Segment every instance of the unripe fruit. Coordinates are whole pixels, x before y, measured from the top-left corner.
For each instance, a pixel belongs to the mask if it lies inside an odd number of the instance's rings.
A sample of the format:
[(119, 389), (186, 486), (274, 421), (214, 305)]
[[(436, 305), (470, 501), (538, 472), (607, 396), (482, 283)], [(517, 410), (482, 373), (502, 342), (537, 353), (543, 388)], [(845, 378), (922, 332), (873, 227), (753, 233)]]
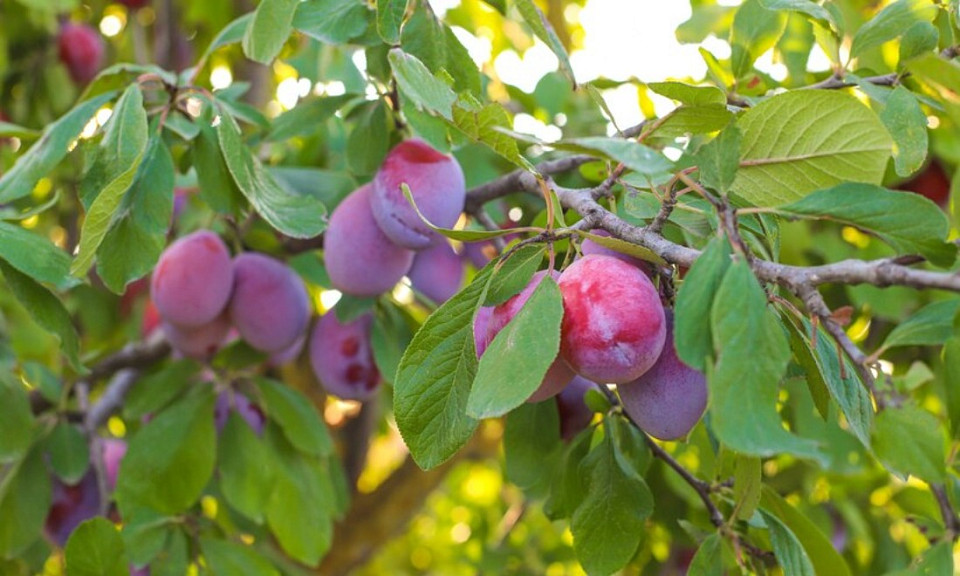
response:
[(333, 287), (345, 293), (357, 296), (377, 296), (391, 289), (409, 270), (414, 258), (414, 253), (391, 242), (378, 226), (371, 212), (370, 199), (372, 187), (368, 184), (353, 192), (336, 207), (331, 215), (328, 227), (324, 235), (324, 261)]
[(575, 372), (597, 383), (625, 383), (640, 377), (653, 365), (663, 348), (666, 330), (663, 307), (656, 289), (646, 275), (637, 268), (611, 256), (591, 255), (577, 260), (562, 273), (558, 282), (563, 299), (564, 309), (561, 340), (561, 355)]
[(702, 373), (684, 364), (677, 356), (674, 344), (672, 314), (667, 313), (668, 326), (666, 336), (667, 341), (659, 358), (651, 369), (635, 381), (619, 385), (618, 390), (625, 411), (648, 434), (662, 440), (673, 440), (685, 437), (701, 418), (707, 405), (708, 394), (706, 379)]
[[(536, 288), (547, 273), (546, 269), (535, 273), (529, 284), (518, 294), (493, 309), (487, 327), (487, 333), (484, 349), (493, 341), (496, 336), (516, 315), (532, 295)], [(575, 374), (567, 364), (558, 356), (548, 369), (538, 389), (528, 398), (528, 402), (538, 402), (558, 394), (573, 378)], [(555, 279), (560, 275), (555, 271), (551, 271), (551, 276)]]
[(120, 464), (127, 451), (127, 442), (121, 439), (109, 438), (101, 439), (102, 452), (105, 476), (108, 488), (112, 491), (116, 486)]
[(364, 400), (372, 396), (378, 389), (380, 382), (380, 374), (374, 361), (370, 338), (372, 319), (371, 314), (366, 314), (346, 324), (340, 323), (332, 309), (317, 321), (312, 332), (309, 345), (309, 357), (314, 374), (328, 392), (343, 399)]
[(74, 529), (83, 522), (98, 515), (100, 508), (100, 497), (95, 473), (92, 467), (76, 485), (66, 485), (57, 478), (53, 478), (52, 503), (45, 521), (44, 532), (47, 538), (58, 547), (63, 547)]
[(559, 415), (561, 440), (569, 441), (588, 426), (593, 418), (593, 411), (585, 404), (585, 395), (591, 388), (595, 388), (596, 384), (580, 376), (576, 376), (556, 397), (557, 406)]
[(227, 247), (217, 235), (207, 230), (202, 230), (183, 237), (172, 243), (161, 256), (151, 279), (151, 298), (163, 319), (182, 328), (199, 327), (212, 321), (225, 309), (233, 288), (233, 267)]
[(73, 81), (79, 84), (86, 84), (95, 77), (103, 65), (105, 53), (104, 41), (96, 29), (85, 24), (73, 23), (65, 23), (60, 30), (58, 41), (59, 58), (66, 67)]
[(238, 392), (222, 392), (218, 395), (214, 410), (214, 419), (217, 432), (221, 433), (226, 424), (230, 412), (235, 411), (253, 430), (257, 435), (261, 435), (267, 419), (261, 409), (246, 396)]
[(435, 303), (441, 304), (456, 294), (460, 287), (464, 276), (464, 268), (461, 259), (447, 242), (443, 241), (431, 247), (416, 254), (408, 276), (414, 289), (420, 292)]
[(165, 322), (161, 324), (164, 336), (173, 349), (185, 357), (203, 361), (209, 360), (222, 346), (226, 339), (231, 328), (230, 320), (228, 314), (222, 314), (213, 320), (199, 327), (183, 328)]
[(453, 157), (440, 153), (421, 140), (411, 139), (400, 143), (387, 155), (372, 184), (371, 206), (374, 218), (386, 236), (396, 244), (411, 249), (420, 250), (442, 240), (441, 236), (431, 230), (419, 217), (402, 192), (401, 184), (406, 183), (420, 211), (433, 225), (444, 228), (451, 228), (456, 222), (464, 208), (465, 196), (465, 181), (461, 167)]
[(234, 287), (229, 306), (230, 318), (243, 339), (253, 348), (268, 353), (278, 352), (290, 347), (305, 330), (309, 321), (310, 313), (309, 299), (302, 281), (290, 268), (280, 261), (261, 254), (247, 252), (239, 255), (234, 260)]

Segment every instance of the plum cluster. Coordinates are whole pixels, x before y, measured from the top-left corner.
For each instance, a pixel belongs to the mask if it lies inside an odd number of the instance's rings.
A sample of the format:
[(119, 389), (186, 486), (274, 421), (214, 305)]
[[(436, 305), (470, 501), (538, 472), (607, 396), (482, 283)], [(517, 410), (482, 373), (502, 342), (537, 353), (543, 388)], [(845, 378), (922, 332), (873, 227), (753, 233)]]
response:
[[(595, 384), (616, 384), (624, 409), (647, 433), (667, 441), (683, 437), (696, 425), (706, 408), (707, 390), (704, 375), (682, 363), (676, 354), (673, 340), (672, 313), (664, 308), (657, 289), (645, 272), (647, 264), (592, 243), (583, 247), (584, 256), (575, 261), (561, 273), (548, 271), (558, 284), (563, 300), (560, 351), (538, 388), (527, 401), (538, 402), (559, 394), (566, 395), (558, 398), (565, 437), (573, 430), (582, 429), (589, 420), (581, 405), (585, 390)], [(520, 310), (548, 272), (540, 270), (521, 292), (494, 308), (480, 308), (474, 322), (474, 336), (479, 357), (489, 344)]]
[(300, 278), (281, 261), (258, 253), (244, 252), (232, 259), (225, 244), (214, 232), (201, 230), (177, 239), (162, 254), (151, 279), (151, 299), (160, 317), (164, 334), (173, 348), (186, 357), (204, 360), (209, 359), (227, 339), (232, 329), (253, 348), (268, 354), (284, 355), (301, 346), (311, 313), (307, 292)]
[(404, 275), (409, 278), (414, 289), (436, 303), (442, 303), (456, 293), (463, 279), (463, 263), (445, 239), (426, 225), (404, 196), (401, 185), (406, 184), (419, 210), (434, 226), (452, 228), (463, 210), (465, 198), (465, 183), (463, 171), (455, 159), (434, 149), (421, 140), (411, 139), (400, 143), (388, 154), (372, 182), (354, 191), (333, 210), (324, 238), (324, 259), (333, 287), (347, 294), (364, 297), (377, 296), (390, 290)]

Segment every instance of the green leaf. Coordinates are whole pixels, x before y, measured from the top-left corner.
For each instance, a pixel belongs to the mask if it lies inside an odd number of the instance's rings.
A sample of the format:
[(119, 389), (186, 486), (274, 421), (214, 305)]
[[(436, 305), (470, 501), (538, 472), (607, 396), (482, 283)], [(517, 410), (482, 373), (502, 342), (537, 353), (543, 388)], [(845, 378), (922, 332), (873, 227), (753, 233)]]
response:
[(315, 458), (302, 456), (270, 424), (267, 430), (268, 443), (272, 449), (272, 458), (278, 464), (276, 468), (276, 482), (266, 509), (268, 526), (285, 552), (291, 557), (307, 565), (315, 566), (330, 546), (333, 528), (331, 519), (335, 502), (329, 471)]
[(561, 70), (575, 87), (577, 83), (566, 49), (560, 40), (549, 21), (532, 0), (514, 0), (514, 4), (525, 21), (531, 28), (535, 35), (546, 44), (557, 57)]
[(876, 15), (859, 28), (854, 36), (850, 50), (850, 59), (855, 58), (865, 51), (876, 47), (899, 36), (909, 27), (917, 22), (924, 21), (929, 22), (933, 20), (937, 14), (938, 9), (932, 0), (900, 0), (888, 5)]
[(391, 384), (399, 366), (403, 353), (411, 341), (413, 334), (410, 326), (406, 320), (401, 309), (391, 304), (377, 306), (373, 323), (371, 327), (371, 347), (376, 365), (384, 379)]
[(760, 0), (760, 4), (767, 10), (800, 12), (829, 27), (835, 29), (837, 28), (834, 18), (828, 10), (811, 0)]
[(503, 303), (526, 287), (533, 275), (539, 268), (542, 262), (547, 248), (541, 245), (528, 245), (520, 248), (494, 268), (493, 274), (496, 281), (490, 283), (483, 305), (488, 306), (493, 306)]
[(918, 558), (910, 569), (896, 572), (894, 576), (938, 576), (951, 574), (955, 574), (954, 563), (954, 559), (952, 551), (953, 547), (951, 541), (943, 541), (930, 547)]
[(500, 103), (490, 103), (478, 109), (471, 107), (457, 106), (453, 108), (453, 126), (473, 140), (486, 146), (516, 166), (527, 171), (535, 172), (533, 165), (521, 154), (516, 140), (503, 131), (512, 127), (509, 114)]
[(593, 428), (589, 428), (587, 433), (582, 433), (577, 436), (562, 454), (559, 469), (552, 477), (550, 495), (544, 506), (545, 513), (553, 520), (571, 517), (579, 506), (585, 495), (584, 485), (586, 479), (580, 474), (580, 465), (589, 452)]
[(730, 265), (731, 247), (725, 238), (715, 238), (709, 243), (690, 269), (684, 279), (680, 287), (675, 308), (675, 343), (678, 356), (687, 365), (704, 373), (714, 357), (713, 338), (711, 332), (710, 318), (716, 294)]
[(129, 441), (127, 453), (121, 462), (116, 493), (116, 498), (122, 512), (145, 507), (164, 514), (177, 514), (194, 504), (202, 494), (214, 470), (216, 445), (214, 422), (214, 394), (211, 386), (204, 386), (156, 416)]
[(333, 443), (325, 424), (309, 399), (301, 393), (282, 383), (263, 378), (256, 381), (264, 402), (264, 407), (271, 420), (277, 423), (290, 443), (298, 450), (306, 454), (318, 456), (327, 456), (333, 453)]
[(547, 473), (555, 461), (555, 451), (560, 445), (560, 422), (557, 404), (552, 398), (545, 401), (534, 403), (524, 403), (510, 413), (506, 419), (503, 441), (505, 460), (505, 471), (508, 479), (528, 494), (536, 496), (544, 493), (552, 479), (552, 474)]
[(209, 126), (203, 126), (197, 138), (193, 141), (192, 152), (193, 164), (196, 171), (200, 198), (214, 210), (223, 214), (232, 215), (239, 214), (243, 203), (243, 196), (233, 180), (222, 153), (216, 130)]
[(774, 515), (767, 513), (761, 513), (768, 527), (773, 550), (779, 564), (785, 576), (815, 576), (814, 568), (808, 555), (795, 535)]
[(788, 529), (793, 533), (802, 546), (813, 566), (815, 574), (827, 574), (839, 576), (851, 576), (850, 569), (843, 557), (835, 549), (829, 538), (823, 534), (810, 518), (791, 506), (787, 501), (768, 486), (764, 486), (761, 501), (761, 511), (766, 512), (765, 517), (772, 514)]
[(97, 159), (91, 171), (95, 171), (98, 181), (102, 178), (105, 185), (89, 206), (83, 222), (77, 255), (71, 267), (71, 274), (78, 277), (84, 276), (92, 265), (97, 251), (104, 239), (127, 190), (133, 182), (148, 144), (148, 128), (146, 111), (143, 106), (143, 96), (138, 84), (133, 84), (124, 93), (116, 105), (107, 127), (105, 135), (97, 150)]
[(279, 576), (277, 569), (266, 559), (250, 547), (227, 540), (212, 538), (200, 538), (200, 545), (206, 564), (213, 576)]
[[(810, 387), (823, 386), (838, 404), (847, 421), (849, 428), (865, 447), (870, 448), (870, 436), (873, 424), (873, 404), (869, 393), (861, 382), (851, 361), (844, 355), (843, 360), (845, 377), (841, 377), (840, 357), (833, 341), (825, 331), (819, 329), (815, 350), (811, 341), (811, 324), (806, 320), (800, 321), (787, 314), (785, 323), (791, 333), (794, 356), (807, 373), (808, 384), (812, 378), (816, 383)], [(825, 418), (829, 407), (818, 405), (818, 409)]]
[[(785, 372), (791, 354), (787, 338), (776, 316), (768, 307), (766, 295), (747, 263), (739, 261), (730, 265), (716, 294), (710, 315), (714, 347), (718, 360), (712, 372), (708, 370), (709, 406), (712, 428), (718, 439), (727, 446), (742, 453), (762, 457), (788, 452), (802, 457), (815, 458), (819, 455), (815, 443), (800, 438), (786, 431), (776, 408), (779, 383)], [(750, 419), (744, 419), (742, 414), (751, 414)]]
[(688, 576), (723, 576), (723, 570), (722, 553), (723, 539), (719, 533), (713, 533), (704, 540), (699, 547), (691, 562), (687, 572)]
[(939, 31), (931, 22), (922, 21), (914, 24), (908, 28), (901, 38), (899, 57), (899, 62), (904, 63), (926, 53), (934, 51), (937, 47), (939, 36)]
[(233, 117), (221, 110), (221, 120), (217, 129), (220, 145), (225, 162), (237, 186), (259, 214), (273, 227), (286, 235), (296, 238), (309, 238), (319, 235), (326, 227), (326, 210), (322, 203), (311, 197), (293, 195), (283, 188), (269, 172), (265, 170), (259, 160), (243, 142), (240, 129)]
[(75, 485), (86, 474), (90, 463), (90, 454), (86, 437), (80, 429), (65, 421), (60, 420), (46, 441), (46, 445), (50, 458), (50, 464), (54, 471), (66, 484)]
[(472, 282), (430, 315), (415, 335), (402, 357), (394, 384), (394, 411), (399, 430), (416, 463), (423, 469), (436, 467), (448, 459), (466, 443), (479, 423), (466, 414), (467, 401), (477, 369), (477, 361), (473, 330), (474, 317), (487, 291), (494, 264), (490, 264), (479, 273)]
[(8, 264), (4, 260), (0, 260), (0, 271), (3, 275), (7, 285), (15, 296), (29, 313), (33, 320), (45, 330), (57, 336), (61, 342), (62, 352), (72, 367), (76, 370), (84, 371), (79, 356), (79, 339), (69, 314), (63, 304), (52, 292)]
[(726, 94), (720, 89), (714, 86), (696, 86), (674, 81), (666, 82), (653, 82), (646, 84), (649, 89), (662, 96), (678, 101), (682, 104), (687, 106), (726, 105)]
[(941, 344), (954, 335), (953, 320), (960, 308), (960, 299), (952, 299), (932, 303), (922, 308), (907, 320), (897, 325), (888, 335), (880, 349), (884, 351), (895, 347), (906, 346), (933, 346)]
[[(960, 382), (960, 337), (955, 336), (950, 338), (945, 342), (942, 350), (944, 374), (947, 413), (949, 417), (952, 438), (960, 437), (960, 387), (950, 383)], [(0, 438), (2, 438), (2, 431), (0, 431)]]
[(141, 377), (137, 385), (130, 390), (123, 405), (123, 414), (126, 419), (140, 419), (149, 414), (159, 412), (191, 385), (194, 381), (194, 375), (200, 370), (200, 365), (194, 361), (186, 359), (166, 364), (159, 370), (151, 374)]
[(656, 136), (660, 138), (675, 138), (692, 135), (705, 134), (720, 130), (727, 126), (735, 116), (725, 105), (710, 104), (697, 106), (682, 106), (675, 109), (665, 116), (652, 127), (647, 134)]
[(44, 461), (43, 451), (35, 447), (26, 457), (7, 471), (0, 482), (0, 558), (11, 558), (19, 555), (40, 538), (45, 519), (51, 503), (51, 483)]
[(696, 157), (699, 169), (701, 183), (706, 186), (718, 191), (722, 194), (726, 195), (736, 179), (739, 164), (742, 135), (736, 125), (731, 125), (710, 142), (701, 148)]
[(293, 21), (293, 27), (310, 37), (326, 44), (336, 45), (345, 43), (363, 34), (371, 17), (371, 11), (366, 7), (364, 2), (356, 0), (309, 0), (298, 5)]
[(218, 446), (218, 455), (220, 486), (226, 501), (235, 509), (258, 524), (263, 522), (265, 509), (273, 486), (274, 472), (269, 453), (263, 442), (241, 416), (232, 410), (220, 435)]
[(741, 146), (741, 165), (732, 189), (750, 202), (759, 206), (775, 206), (800, 199), (812, 191), (830, 187), (845, 181), (879, 184), (892, 151), (892, 142), (888, 132), (876, 114), (853, 96), (839, 91), (794, 91), (775, 96), (748, 110), (739, 119), (738, 126), (743, 136)]
[(779, 11), (766, 9), (760, 0), (746, 0), (740, 5), (734, 17), (730, 32), (731, 58), (731, 65), (733, 73), (736, 78), (741, 78), (747, 75), (751, 70), (754, 62), (765, 52), (773, 47), (783, 32), (787, 19), (785, 13)]
[(477, 419), (501, 416), (525, 402), (539, 387), (547, 371), (557, 358), (560, 342), (560, 327), (563, 314), (563, 301), (555, 281), (548, 273), (542, 279), (527, 301), (512, 320), (496, 335), (481, 359), (466, 406), (467, 414)]
[(398, 48), (390, 49), (388, 58), (396, 80), (400, 88), (418, 107), (438, 114), (449, 121), (454, 121), (453, 105), (458, 98), (449, 86), (432, 74), (428, 68), (418, 59)]
[(737, 518), (745, 521), (751, 518), (759, 505), (762, 485), (762, 471), (760, 458), (738, 454), (735, 461), (734, 486), (735, 508), (737, 512)]
[(624, 567), (633, 556), (644, 534), (645, 519), (653, 512), (653, 496), (643, 479), (633, 470), (624, 469), (616, 457), (612, 440), (607, 434), (601, 443), (592, 449), (581, 465), (581, 474), (587, 477), (585, 497), (573, 515), (570, 526), (574, 539), (574, 548), (577, 558), (588, 574), (610, 574)]
[(254, 17), (253, 12), (239, 17), (231, 22), (220, 31), (205, 51), (200, 61), (205, 63), (211, 54), (221, 47), (241, 42), (246, 34), (249, 23)]
[(354, 118), (353, 128), (347, 141), (347, 158), (351, 171), (355, 174), (375, 174), (389, 150), (390, 142), (390, 133), (393, 123), (386, 104), (382, 99), (363, 106), (363, 111)]
[(581, 238), (589, 239), (595, 243), (618, 252), (660, 265), (667, 265), (666, 261), (654, 252), (640, 245), (625, 241), (612, 236), (602, 236), (578, 229), (576, 232)]
[(261, 0), (247, 28), (242, 41), (243, 52), (250, 59), (265, 65), (270, 64), (278, 55), (291, 33), (294, 14), (301, 0)]
[(928, 145), (927, 124), (927, 118), (916, 98), (911, 91), (900, 85), (893, 90), (888, 99), (880, 117), (892, 136), (895, 144), (894, 155), (895, 169), (899, 176), (908, 176), (921, 168), (926, 158)]
[(0, 420), (0, 463), (5, 463), (17, 460), (25, 454), (30, 446), (34, 437), (34, 426), (35, 422), (25, 390), (18, 382), (9, 382), (5, 379), (0, 379), (0, 405), (2, 409), (3, 416)]
[(906, 405), (901, 407), (890, 407), (880, 412), (876, 418), (873, 439), (873, 445), (876, 456), (887, 469), (902, 478), (912, 475), (929, 483), (944, 482), (947, 477), (945, 456), (946, 452), (946, 439), (939, 421), (930, 413), (914, 405)]
[(476, 64), (451, 29), (438, 19), (431, 10), (415, 10), (404, 26), (400, 42), (405, 52), (416, 57), (434, 74), (448, 73), (454, 80), (452, 87), (456, 93), (467, 92), (477, 97), (481, 96), (481, 80)]
[(121, 532), (127, 556), (131, 564), (142, 566), (148, 564), (161, 553), (168, 545), (176, 519), (158, 514), (145, 508), (125, 516)]
[(907, 254), (921, 254), (939, 266), (949, 266), (954, 260), (957, 249), (944, 241), (949, 231), (949, 222), (945, 214), (934, 203), (920, 195), (909, 192), (895, 191), (868, 184), (845, 183), (828, 189), (817, 191), (798, 201), (778, 208), (778, 212), (784, 215), (833, 220), (842, 224), (854, 226), (873, 233), (900, 253)]
[(23, 140), (33, 140), (38, 138), (42, 135), (40, 132), (5, 121), (0, 121), (0, 137), (6, 138), (13, 137)]
[(621, 163), (631, 170), (648, 177), (653, 177), (673, 170), (673, 164), (667, 158), (657, 151), (634, 141), (620, 138), (587, 137), (563, 141), (565, 145), (590, 153), (599, 153), (604, 156)]
[(108, 288), (118, 294), (122, 293), (129, 282), (144, 276), (153, 269), (166, 245), (166, 239), (173, 213), (174, 176), (175, 172), (173, 159), (167, 146), (158, 138), (152, 138), (138, 173), (113, 217), (113, 222), (97, 252), (98, 264), (98, 274)]
[(400, 31), (401, 27), (407, 7), (407, 0), (377, 0), (377, 30), (381, 38), (388, 44), (397, 44), (400, 39)]
[(278, 142), (290, 139), (297, 136), (307, 136), (316, 133), (318, 126), (323, 124), (339, 110), (358, 97), (354, 94), (344, 94), (337, 96), (310, 98), (301, 101), (292, 109), (282, 114), (272, 121), (269, 133), (265, 136), (268, 141)]
[(80, 524), (70, 536), (65, 548), (66, 576), (126, 576), (130, 573), (123, 540), (114, 525), (107, 518), (95, 517)]
[(181, 530), (170, 531), (169, 540), (165, 548), (151, 564), (150, 569), (151, 576), (180, 576), (188, 573), (191, 560), (191, 554), (186, 534)]
[(100, 108), (114, 97), (116, 93), (110, 92), (79, 104), (65, 115), (55, 122), (47, 126), (42, 137), (25, 153), (20, 157), (13, 167), (0, 177), (0, 203), (5, 203), (29, 195), (41, 179), (48, 176), (53, 169), (66, 155), (71, 144), (76, 140), (87, 123)]

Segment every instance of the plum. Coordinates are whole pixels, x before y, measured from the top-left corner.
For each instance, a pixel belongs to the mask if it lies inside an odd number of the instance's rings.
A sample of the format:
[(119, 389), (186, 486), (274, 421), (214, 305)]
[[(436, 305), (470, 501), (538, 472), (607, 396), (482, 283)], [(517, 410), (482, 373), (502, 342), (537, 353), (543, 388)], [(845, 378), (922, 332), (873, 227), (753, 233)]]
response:
[(306, 333), (301, 333), (294, 343), (284, 349), (272, 354), (269, 359), (269, 363), (274, 367), (278, 367), (293, 361), (297, 358), (302, 350), (306, 340)]
[(77, 484), (69, 485), (56, 478), (52, 482), (52, 504), (45, 521), (44, 532), (47, 538), (58, 547), (64, 547), (70, 535), (79, 524), (99, 514), (101, 501), (95, 473), (92, 467)]
[[(650, 264), (642, 259), (631, 256), (602, 245), (588, 238), (584, 238), (580, 246), (582, 254), (585, 256), (594, 254), (610, 256), (621, 260), (637, 267), (649, 274), (650, 270)], [(595, 236), (611, 237), (610, 233), (602, 229), (594, 229), (589, 232)]]
[(464, 270), (462, 261), (449, 244), (444, 241), (417, 253), (415, 257), (411, 268), (407, 275), (414, 289), (422, 293), (435, 303), (441, 304), (456, 294), (460, 287), (464, 276)]
[(116, 0), (121, 4), (125, 6), (130, 9), (138, 9), (148, 5), (150, 2), (150, 0)]
[(593, 411), (585, 404), (585, 394), (597, 385), (579, 375), (573, 378), (570, 382), (555, 398), (558, 410), (560, 423), (560, 432), (562, 440), (569, 441), (590, 424), (593, 418)]
[(897, 185), (897, 189), (916, 193), (925, 197), (942, 207), (946, 207), (949, 202), (951, 183), (950, 177), (938, 160), (935, 159), (910, 179)]
[(229, 306), (230, 318), (242, 338), (253, 348), (268, 353), (280, 352), (293, 345), (306, 329), (310, 316), (310, 303), (306, 289), (298, 275), (283, 262), (261, 254), (248, 252), (238, 255), (234, 260), (234, 287)]
[(198, 327), (182, 328), (164, 321), (161, 326), (165, 337), (173, 349), (185, 357), (203, 361), (209, 360), (223, 345), (226, 340), (231, 328), (230, 317), (224, 313), (208, 323)]
[[(497, 335), (516, 315), (531, 296), (536, 288), (547, 273), (546, 269), (535, 273), (528, 285), (518, 294), (493, 309), (487, 324), (487, 332), (483, 348), (485, 350)], [(548, 369), (538, 389), (528, 398), (528, 402), (539, 402), (557, 394), (574, 378), (575, 374), (562, 358), (558, 356)], [(555, 279), (560, 275), (555, 271), (551, 271), (551, 276)]]
[(452, 156), (444, 155), (421, 140), (413, 139), (399, 143), (385, 158), (373, 182), (370, 200), (373, 216), (383, 232), (396, 244), (409, 249), (420, 250), (442, 241), (442, 237), (430, 229), (420, 218), (403, 194), (401, 184), (406, 183), (421, 213), (436, 227), (450, 228), (455, 224), (464, 207), (465, 197), (465, 181), (463, 171), (458, 163)]
[(331, 215), (328, 227), (324, 236), (324, 261), (333, 287), (345, 293), (357, 296), (376, 296), (389, 290), (410, 270), (414, 257), (414, 253), (391, 242), (378, 226), (371, 212), (370, 199), (372, 188), (369, 184), (356, 190), (339, 204)]
[(707, 405), (708, 395), (706, 379), (702, 373), (686, 365), (677, 357), (673, 336), (673, 313), (666, 313), (666, 341), (661, 354), (652, 368), (635, 381), (618, 385), (618, 389), (625, 412), (646, 432), (660, 440), (673, 440), (685, 437), (701, 418)]
[(478, 359), (482, 356), (487, 346), (487, 333), (488, 327), (494, 308), (495, 307), (481, 307), (477, 312), (473, 325), (473, 329), (476, 354)]
[(86, 84), (95, 77), (103, 65), (105, 56), (105, 44), (97, 30), (87, 24), (67, 22), (61, 26), (58, 38), (58, 48), (60, 60), (66, 67), (73, 81), (79, 84)]
[(176, 240), (161, 255), (151, 280), (151, 299), (163, 319), (182, 328), (197, 328), (214, 320), (226, 307), (233, 289), (234, 279), (233, 265), (228, 249), (219, 236), (208, 230), (200, 230)]
[(119, 470), (120, 464), (127, 451), (127, 442), (121, 439), (109, 438), (101, 439), (102, 457), (107, 485), (111, 491), (115, 489)]
[(370, 333), (373, 319), (371, 314), (365, 314), (347, 323), (341, 323), (332, 309), (319, 319), (314, 327), (309, 344), (309, 358), (314, 373), (327, 391), (343, 399), (364, 400), (372, 396), (377, 390), (381, 381), (379, 372), (374, 360), (370, 339)]
[(244, 394), (237, 392), (222, 392), (218, 395), (214, 410), (215, 425), (219, 434), (226, 424), (230, 412), (235, 411), (253, 430), (258, 435), (262, 434), (266, 419), (262, 410)]
[(647, 276), (637, 268), (616, 258), (602, 255), (588, 255), (574, 262), (560, 275), (559, 284), (564, 306), (560, 354), (574, 371), (588, 379), (600, 383), (625, 383), (637, 379), (653, 366), (663, 349), (666, 332), (664, 311), (657, 290)]

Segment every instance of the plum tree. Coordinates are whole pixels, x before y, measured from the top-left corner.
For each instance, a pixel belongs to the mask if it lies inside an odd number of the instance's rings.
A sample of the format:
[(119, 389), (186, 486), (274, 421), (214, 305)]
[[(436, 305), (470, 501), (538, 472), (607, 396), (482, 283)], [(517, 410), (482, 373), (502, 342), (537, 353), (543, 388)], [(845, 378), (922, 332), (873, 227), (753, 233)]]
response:
[(221, 432), (226, 425), (230, 412), (236, 412), (250, 427), (257, 435), (262, 434), (267, 419), (260, 407), (243, 394), (236, 391), (225, 391), (218, 394), (214, 410), (214, 420), (217, 431)]
[(225, 308), (232, 293), (234, 281), (233, 265), (227, 248), (219, 236), (208, 230), (201, 230), (177, 239), (162, 254), (153, 273), (151, 281), (151, 298), (162, 318), (168, 322), (184, 328), (196, 328), (213, 321)]
[(585, 403), (585, 395), (590, 389), (595, 388), (596, 384), (577, 374), (555, 397), (559, 414), (561, 438), (565, 441), (569, 441), (588, 426), (593, 419), (594, 413)]
[(391, 289), (409, 270), (414, 258), (414, 253), (391, 242), (378, 225), (371, 211), (371, 200), (372, 186), (368, 184), (356, 190), (343, 200), (331, 214), (329, 224), (324, 236), (324, 260), (332, 285), (342, 292), (358, 296), (376, 296)]
[[(535, 273), (526, 287), (520, 292), (498, 306), (494, 307), (487, 322), (486, 336), (483, 349), (487, 347), (501, 330), (512, 320), (532, 295), (535, 289), (546, 275), (547, 271), (543, 270)], [(548, 369), (540, 385), (528, 399), (529, 402), (538, 402), (558, 394), (576, 375), (563, 359), (558, 355)], [(550, 274), (555, 279), (561, 275), (551, 269)]]
[(168, 322), (163, 322), (161, 326), (166, 340), (170, 343), (171, 347), (185, 357), (203, 361), (209, 360), (223, 346), (232, 326), (228, 313), (222, 313), (211, 321), (196, 327), (183, 328)]
[(45, 520), (44, 531), (47, 538), (58, 547), (63, 547), (70, 535), (77, 526), (83, 522), (98, 515), (100, 511), (101, 502), (95, 473), (92, 467), (76, 484), (70, 485), (56, 478), (52, 481), (52, 503)]
[(588, 379), (601, 383), (620, 383), (629, 382), (639, 377), (653, 365), (663, 348), (666, 329), (663, 309), (657, 290), (643, 272), (619, 259), (603, 255), (588, 255), (574, 262), (560, 276), (558, 282), (563, 299), (564, 311), (561, 338), (561, 355), (575, 372)]
[(89, 25), (78, 23), (68, 22), (63, 24), (59, 32), (58, 41), (59, 58), (66, 67), (73, 81), (80, 85), (85, 84), (92, 80), (103, 66), (106, 48), (103, 40), (98, 31)]
[(407, 184), (419, 210), (435, 226), (449, 228), (455, 224), (464, 207), (465, 195), (465, 181), (463, 172), (458, 162), (452, 157), (439, 152), (421, 140), (411, 139), (400, 143), (387, 155), (373, 181), (370, 201), (373, 215), (384, 234), (399, 246), (416, 250), (421, 250), (443, 239), (423, 222), (403, 195), (401, 184)]
[(417, 253), (410, 270), (407, 274), (413, 288), (426, 296), (435, 303), (440, 304), (452, 297), (459, 289), (463, 280), (464, 272), (464, 266), (461, 259), (446, 241), (442, 241)]
[(310, 336), (309, 347), (310, 364), (316, 377), (327, 391), (343, 399), (362, 400), (370, 398), (378, 389), (381, 381), (380, 374), (374, 361), (370, 338), (370, 334), (373, 318), (371, 314), (365, 314), (349, 322), (341, 323), (332, 309), (318, 319)]
[(244, 340), (255, 349), (268, 353), (279, 352), (293, 345), (306, 329), (310, 315), (310, 304), (306, 290), (300, 278), (283, 262), (259, 253), (246, 252), (234, 258), (234, 286), (229, 305), (230, 319)]
[(618, 385), (618, 391), (625, 411), (647, 433), (662, 440), (674, 440), (685, 437), (700, 419), (706, 409), (708, 397), (706, 378), (702, 373), (686, 365), (678, 357), (675, 349), (672, 311), (666, 314), (667, 332), (663, 350), (656, 362), (646, 373), (634, 381)]

